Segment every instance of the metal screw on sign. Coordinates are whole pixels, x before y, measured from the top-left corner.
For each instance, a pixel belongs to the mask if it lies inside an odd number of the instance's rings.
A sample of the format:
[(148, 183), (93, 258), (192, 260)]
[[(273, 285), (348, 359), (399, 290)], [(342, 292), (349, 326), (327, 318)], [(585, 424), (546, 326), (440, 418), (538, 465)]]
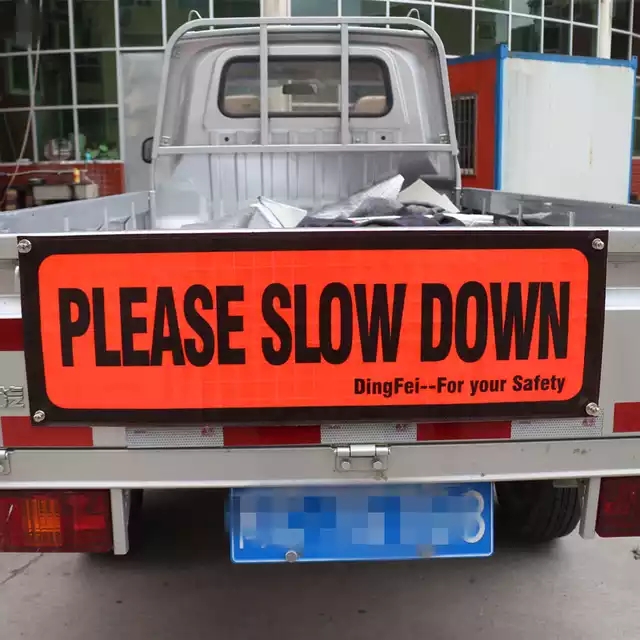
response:
[(37, 410), (33, 415), (33, 421), (36, 423), (40, 423), (44, 421), (46, 417), (46, 416), (45, 412), (41, 410)]
[(340, 463), (340, 465), (341, 469), (346, 471), (350, 470), (352, 465), (350, 460), (342, 460)]
[(595, 403), (591, 402), (586, 405), (585, 410), (586, 414), (592, 417), (596, 417), (600, 416), (601, 412), (601, 410), (599, 406)]
[(26, 254), (30, 252), (32, 248), (32, 244), (29, 240), (25, 239), (21, 239), (18, 243), (17, 245), (18, 253), (22, 254)]
[(599, 238), (595, 238), (592, 242), (592, 246), (594, 249), (599, 251), (604, 249), (605, 248), (605, 244), (603, 240)]
[(374, 470), (381, 470), (384, 468), (384, 464), (380, 459), (376, 459), (372, 462), (372, 466)]
[(299, 559), (299, 555), (296, 551), (292, 550), (288, 550), (285, 555), (285, 560), (290, 563), (294, 563), (295, 562)]

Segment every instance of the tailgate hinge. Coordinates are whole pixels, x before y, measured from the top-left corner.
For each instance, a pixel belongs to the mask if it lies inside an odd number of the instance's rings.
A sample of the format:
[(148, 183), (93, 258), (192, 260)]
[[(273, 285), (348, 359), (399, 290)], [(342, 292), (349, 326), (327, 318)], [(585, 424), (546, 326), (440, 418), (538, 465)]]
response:
[(6, 450), (0, 450), (0, 475), (9, 475), (11, 471), (10, 465), (9, 452)]
[(336, 471), (342, 472), (357, 471), (385, 471), (388, 467), (388, 459), (390, 452), (390, 448), (386, 446), (362, 444), (356, 444), (352, 445), (340, 446), (335, 447), (335, 465)]

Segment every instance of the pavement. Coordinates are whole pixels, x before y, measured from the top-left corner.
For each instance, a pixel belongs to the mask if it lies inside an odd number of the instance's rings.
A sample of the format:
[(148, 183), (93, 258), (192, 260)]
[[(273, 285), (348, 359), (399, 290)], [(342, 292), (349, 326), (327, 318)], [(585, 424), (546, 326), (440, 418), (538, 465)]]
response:
[(323, 638), (354, 640), (389, 638), (393, 640), (603, 640), (640, 638), (640, 564), (635, 539), (585, 541), (575, 535), (546, 547), (522, 549), (500, 545), (490, 559), (425, 561), (410, 563), (239, 566), (230, 564), (223, 527), (222, 498), (218, 492), (150, 492), (145, 507), (146, 544), (139, 553), (125, 557), (0, 554), (0, 639), (7, 640), (312, 640)]

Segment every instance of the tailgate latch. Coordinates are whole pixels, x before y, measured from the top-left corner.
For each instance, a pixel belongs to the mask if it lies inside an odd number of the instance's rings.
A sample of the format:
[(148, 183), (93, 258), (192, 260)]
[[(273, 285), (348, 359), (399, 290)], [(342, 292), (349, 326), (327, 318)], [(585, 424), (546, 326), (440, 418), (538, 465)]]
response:
[(335, 447), (335, 467), (337, 472), (364, 471), (385, 471), (388, 467), (388, 459), (390, 452), (390, 448), (386, 446), (362, 444), (356, 444), (352, 445)]
[(9, 475), (11, 471), (10, 464), (9, 456), (9, 452), (5, 450), (0, 450), (0, 475)]

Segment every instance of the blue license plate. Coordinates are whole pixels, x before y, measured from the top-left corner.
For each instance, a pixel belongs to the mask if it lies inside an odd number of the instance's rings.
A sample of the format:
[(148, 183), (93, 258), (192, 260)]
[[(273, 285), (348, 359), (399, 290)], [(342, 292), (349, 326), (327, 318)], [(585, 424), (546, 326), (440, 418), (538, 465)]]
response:
[(395, 560), (442, 557), (467, 557), (490, 556), (493, 551), (493, 490), (491, 482), (466, 484), (396, 485), (379, 484), (344, 487), (249, 488), (232, 490), (229, 513), (232, 560), (238, 563), (268, 563), (292, 561), (350, 561)]

